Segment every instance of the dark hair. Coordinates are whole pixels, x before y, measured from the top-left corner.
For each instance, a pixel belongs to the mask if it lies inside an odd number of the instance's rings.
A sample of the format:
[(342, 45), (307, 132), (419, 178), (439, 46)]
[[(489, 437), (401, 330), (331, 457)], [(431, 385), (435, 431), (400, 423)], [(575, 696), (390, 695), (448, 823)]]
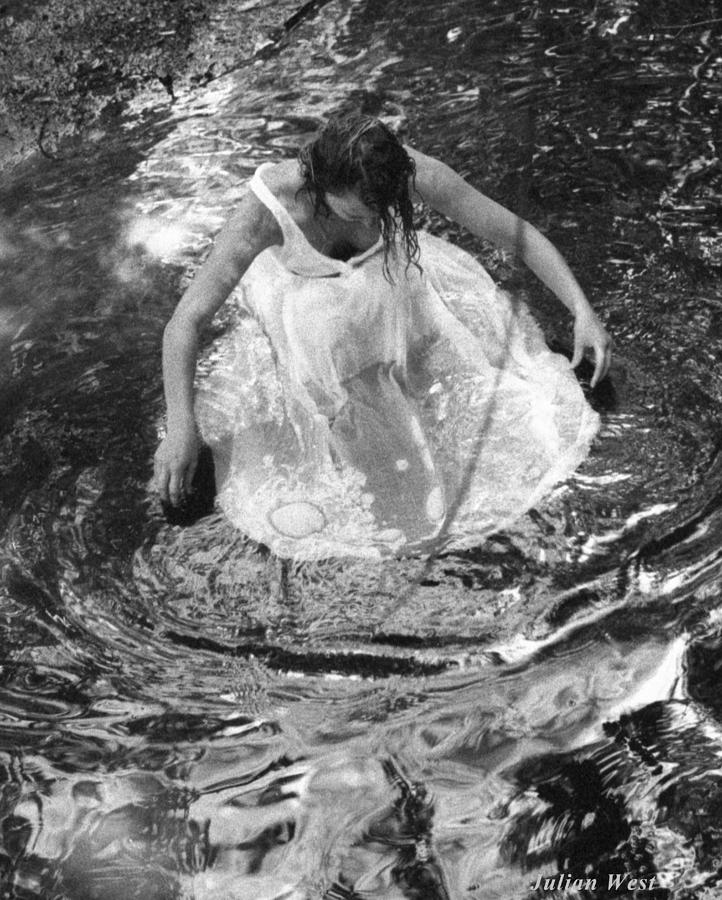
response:
[(407, 265), (413, 263), (418, 267), (419, 246), (413, 222), (413, 209), (409, 191), (409, 181), (415, 178), (415, 164), (392, 131), (378, 119), (355, 113), (330, 118), (313, 140), (300, 151), (299, 158), (304, 187), (314, 203), (315, 212), (331, 212), (325, 200), (327, 192), (334, 193), (356, 189), (364, 203), (379, 215), (385, 257), (384, 272), (389, 277), (388, 257), (396, 254), (395, 236), (401, 231), (407, 257)]

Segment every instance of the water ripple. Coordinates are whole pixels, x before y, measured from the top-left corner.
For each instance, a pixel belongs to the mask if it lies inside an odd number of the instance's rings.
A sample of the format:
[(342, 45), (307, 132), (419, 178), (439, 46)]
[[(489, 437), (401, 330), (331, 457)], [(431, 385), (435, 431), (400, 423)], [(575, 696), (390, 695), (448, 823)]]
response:
[[(343, 897), (528, 898), (535, 875), (565, 866), (663, 875), (681, 898), (711, 897), (719, 885), (719, 685), (722, 504), (719, 436), (722, 342), (722, 295), (719, 288), (718, 27), (711, 4), (608, 0), (582, 6), (524, 2), (335, 0), (297, 29), (283, 50), (223, 77), (156, 114), (134, 117), (84, 156), (54, 165), (37, 159), (8, 177), (2, 188), (0, 338), (3, 342), (0, 581), (0, 873), (18, 897)], [(148, 487), (162, 409), (158, 349), (162, 328), (184, 285), (257, 164), (291, 154), (330, 112), (348, 103), (384, 117), (422, 150), (441, 156), (487, 193), (528, 216), (561, 247), (615, 336), (616, 359), (610, 378), (587, 395), (604, 420), (594, 451), (579, 472), (514, 527), (467, 551), (420, 559), (285, 564), (247, 541), (216, 513), (186, 528), (168, 525)], [(475, 252), (500, 282), (530, 300), (554, 349), (570, 354), (569, 322), (513, 261), (423, 209), (423, 225)], [(232, 321), (227, 310), (211, 329), (218, 336)]]

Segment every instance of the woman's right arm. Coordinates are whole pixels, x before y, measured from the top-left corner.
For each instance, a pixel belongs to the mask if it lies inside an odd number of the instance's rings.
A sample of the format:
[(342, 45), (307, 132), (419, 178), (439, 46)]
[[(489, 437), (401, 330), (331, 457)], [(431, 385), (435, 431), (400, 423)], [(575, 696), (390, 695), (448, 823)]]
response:
[(197, 461), (199, 442), (193, 408), (193, 386), (200, 333), (231, 292), (257, 255), (266, 248), (282, 242), (281, 232), (273, 216), (252, 192), (248, 190), (236, 211), (217, 235), (211, 252), (183, 295), (164, 331), (163, 344), (163, 377), (167, 410), (167, 432), (155, 455), (155, 479), (162, 500), (177, 505), (189, 491)]

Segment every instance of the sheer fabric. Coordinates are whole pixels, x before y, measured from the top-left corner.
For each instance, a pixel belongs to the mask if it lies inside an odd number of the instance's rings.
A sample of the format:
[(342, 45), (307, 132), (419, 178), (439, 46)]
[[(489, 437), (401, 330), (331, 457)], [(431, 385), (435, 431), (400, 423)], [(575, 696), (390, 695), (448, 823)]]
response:
[(519, 517), (580, 464), (598, 427), (598, 418), (587, 404), (567, 360), (551, 352), (526, 307), (499, 290), (483, 267), (466, 252), (428, 233), (419, 233), (421, 271), (407, 264), (402, 252), (391, 262), (392, 281), (384, 277), (382, 242), (347, 261), (328, 258), (313, 248), (285, 208), (264, 183), (262, 165), (249, 186), (277, 219), (285, 241), (259, 255), (240, 283), (244, 314), (219, 342), (199, 386), (196, 411), (202, 435), (214, 451), (219, 504), (237, 528), (282, 556), (305, 559), (339, 555), (376, 555), (421, 547), (442, 532), (455, 547), (475, 543)]

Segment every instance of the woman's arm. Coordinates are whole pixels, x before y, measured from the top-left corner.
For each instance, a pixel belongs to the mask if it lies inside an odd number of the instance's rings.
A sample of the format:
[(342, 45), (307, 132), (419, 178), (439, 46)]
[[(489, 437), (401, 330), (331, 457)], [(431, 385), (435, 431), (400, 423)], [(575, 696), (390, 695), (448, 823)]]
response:
[(237, 210), (216, 237), (212, 251), (184, 293), (164, 331), (163, 346), (163, 376), (167, 409), (167, 434), (155, 454), (155, 477), (161, 499), (176, 506), (189, 490), (196, 466), (199, 446), (193, 407), (193, 390), (199, 335), (228, 296), (257, 255), (265, 248), (283, 241), (276, 220), (250, 190), (241, 201)]
[(477, 236), (518, 254), (529, 267), (572, 313), (575, 317), (573, 367), (580, 363), (585, 349), (590, 346), (595, 352), (595, 369), (591, 384), (595, 385), (608, 372), (611, 356), (611, 339), (589, 304), (582, 290), (564, 259), (548, 239), (530, 224), (475, 189), (447, 165), (438, 160), (420, 153), (412, 148), (405, 147), (416, 164), (416, 189), (424, 201)]

